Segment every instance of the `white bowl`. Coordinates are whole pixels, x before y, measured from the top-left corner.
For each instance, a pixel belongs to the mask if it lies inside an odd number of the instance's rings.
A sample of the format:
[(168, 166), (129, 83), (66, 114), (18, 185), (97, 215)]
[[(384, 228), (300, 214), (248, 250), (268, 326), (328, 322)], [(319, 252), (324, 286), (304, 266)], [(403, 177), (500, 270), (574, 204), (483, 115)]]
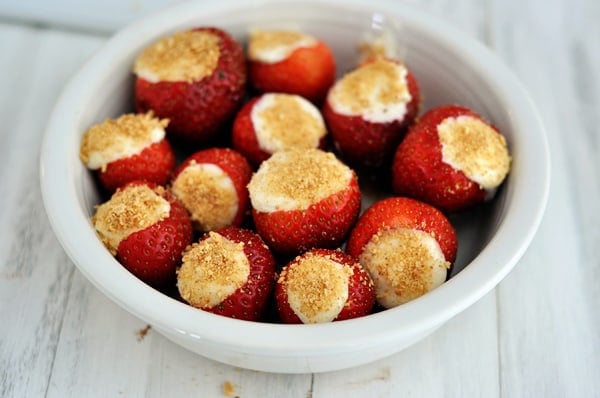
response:
[[(346, 1), (342, 5), (333, 1), (221, 1), (184, 3), (139, 21), (112, 37), (72, 79), (58, 100), (45, 134), (41, 159), (41, 180), (44, 202), (52, 227), (65, 250), (79, 269), (96, 287), (126, 310), (148, 323), (169, 339), (196, 353), (235, 366), (273, 372), (299, 373), (335, 370), (367, 363), (399, 351), (421, 339), (495, 287), (518, 261), (531, 241), (543, 215), (549, 186), (549, 154), (543, 127), (531, 101), (511, 72), (487, 48), (441, 21), (410, 7), (391, 1)], [(471, 107), (490, 119), (506, 135), (513, 158), (512, 171), (496, 198), (484, 211), (453, 219), (458, 229), (460, 248), (455, 271), (451, 279), (437, 289), (407, 304), (359, 319), (316, 325), (285, 325), (240, 321), (197, 310), (154, 290), (134, 277), (115, 260), (98, 239), (89, 221), (94, 206), (100, 199), (92, 178), (78, 158), (81, 135), (90, 125), (132, 110), (132, 62), (141, 49), (161, 36), (200, 25), (220, 26), (243, 41), (250, 27), (294, 26), (323, 39), (333, 47), (341, 72), (352, 65), (356, 56), (355, 45), (362, 33), (383, 20), (397, 24), (406, 62), (417, 77), (426, 98), (425, 108), (444, 103), (458, 103)]]

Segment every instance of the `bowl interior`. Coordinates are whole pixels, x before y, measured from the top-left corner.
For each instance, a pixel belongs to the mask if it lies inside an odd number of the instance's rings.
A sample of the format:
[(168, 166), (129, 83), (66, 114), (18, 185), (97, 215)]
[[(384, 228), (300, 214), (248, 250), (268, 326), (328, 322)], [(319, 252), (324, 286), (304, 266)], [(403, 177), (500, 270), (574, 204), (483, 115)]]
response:
[[(389, 2), (376, 6), (351, 1), (343, 6), (330, 2), (290, 2), (266, 4), (249, 1), (225, 2), (190, 3), (142, 20), (116, 35), (93, 57), (73, 79), (59, 100), (46, 134), (42, 158), (42, 188), (49, 217), (57, 236), (79, 269), (105, 294), (142, 319), (191, 338), (218, 341), (231, 346), (242, 345), (237, 336), (245, 334), (245, 350), (272, 348), (274, 355), (286, 355), (294, 351), (337, 347), (341, 350), (353, 343), (367, 344), (378, 335), (383, 339), (391, 339), (408, 330), (427, 329), (447, 319), (479, 298), (496, 284), (514, 265), (529, 242), (541, 217), (546, 197), (548, 174), (547, 150), (541, 126), (527, 97), (512, 76), (487, 49), (439, 21), (410, 8)], [(354, 66), (357, 55), (356, 44), (365, 32), (379, 29), (383, 23), (397, 26), (397, 39), (407, 64), (418, 80), (425, 98), (424, 110), (439, 104), (456, 103), (470, 107), (487, 118), (505, 134), (513, 157), (513, 167), (511, 173), (493, 201), (472, 211), (451, 217), (459, 236), (459, 254), (451, 279), (438, 289), (408, 304), (359, 319), (324, 325), (294, 326), (262, 324), (225, 319), (193, 309), (144, 285), (127, 272), (104, 248), (91, 227), (89, 219), (101, 198), (92, 176), (81, 163), (78, 157), (81, 136), (88, 127), (105, 119), (132, 111), (133, 61), (141, 49), (161, 36), (200, 25), (214, 25), (225, 29), (244, 43), (250, 27), (295, 27), (322, 39), (333, 48), (340, 74)], [(530, 148), (538, 148), (532, 155)]]

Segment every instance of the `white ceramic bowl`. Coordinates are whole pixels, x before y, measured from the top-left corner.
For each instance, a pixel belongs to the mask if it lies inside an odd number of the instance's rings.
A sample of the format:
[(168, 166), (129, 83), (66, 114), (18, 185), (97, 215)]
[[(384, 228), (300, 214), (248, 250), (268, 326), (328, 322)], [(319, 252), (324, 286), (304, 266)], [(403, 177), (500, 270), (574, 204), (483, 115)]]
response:
[[(265, 371), (295, 373), (328, 371), (364, 364), (397, 352), (421, 339), (494, 288), (513, 267), (527, 248), (542, 218), (549, 186), (549, 155), (543, 128), (533, 105), (521, 86), (501, 61), (482, 45), (441, 21), (417, 10), (392, 1), (345, 1), (343, 5), (334, 1), (221, 1), (185, 3), (139, 21), (112, 37), (72, 79), (60, 97), (47, 128), (42, 149), (41, 168), (42, 193), (48, 216), (59, 241), (78, 268), (96, 287), (126, 310), (148, 323), (169, 339), (199, 354), (231, 365)], [(399, 29), (398, 39), (407, 63), (418, 79), (426, 99), (425, 108), (444, 103), (458, 103), (471, 107), (490, 119), (507, 137), (513, 158), (512, 171), (495, 201), (482, 212), (455, 220), (460, 242), (459, 255), (453, 277), (439, 288), (407, 304), (359, 319), (316, 325), (283, 325), (239, 321), (197, 310), (154, 290), (138, 280), (120, 265), (103, 246), (91, 226), (89, 219), (99, 198), (93, 179), (78, 158), (80, 138), (90, 125), (132, 109), (132, 62), (141, 49), (161, 36), (196, 26), (211, 25), (222, 27), (243, 41), (250, 27), (294, 26), (323, 39), (333, 47), (341, 72), (353, 64), (356, 56), (355, 45), (364, 30), (382, 24), (381, 20), (396, 24)]]

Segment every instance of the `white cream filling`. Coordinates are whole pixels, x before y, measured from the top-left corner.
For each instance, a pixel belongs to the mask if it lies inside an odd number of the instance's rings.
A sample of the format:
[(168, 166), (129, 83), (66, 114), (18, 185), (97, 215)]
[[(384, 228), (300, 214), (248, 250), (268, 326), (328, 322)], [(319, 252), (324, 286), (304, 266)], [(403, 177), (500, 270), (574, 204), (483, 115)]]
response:
[[(419, 296), (440, 286), (446, 280), (448, 264), (437, 241), (429, 234), (420, 230), (402, 229), (389, 229), (378, 234), (367, 243), (359, 257), (359, 261), (369, 273), (374, 283), (377, 300), (384, 308), (391, 308), (410, 301)], [(404, 243), (407, 238), (411, 239), (413, 243), (421, 247), (425, 255), (415, 259), (414, 251)]]
[(250, 264), (243, 250), (244, 244), (234, 242), (212, 231), (206, 239), (194, 245), (184, 253), (182, 266), (178, 273), (177, 285), (183, 298), (195, 306), (202, 308), (211, 308), (217, 306), (247, 282), (250, 271)]
[(192, 220), (199, 225), (200, 229), (205, 231), (214, 230), (229, 225), (233, 222), (238, 210), (238, 198), (236, 189), (229, 175), (216, 165), (209, 163), (195, 163), (189, 165), (177, 176), (172, 185), (172, 192), (179, 198), (190, 213)]
[[(335, 83), (328, 97), (329, 104), (336, 113), (349, 116), (360, 116), (365, 120), (374, 123), (387, 123), (395, 121), (403, 120), (407, 112), (407, 105), (412, 99), (409, 89), (399, 92), (393, 102), (385, 102), (380, 100), (381, 93), (388, 90), (390, 86), (390, 80), (387, 76), (383, 75), (369, 81), (369, 87), (361, 87), (360, 92), (361, 99), (359, 108), (356, 108), (355, 102), (348, 103), (343, 97), (347, 95), (344, 91), (345, 77)], [(408, 86), (407, 78), (408, 72), (406, 68), (400, 64), (394, 64), (394, 81), (401, 81), (403, 86)], [(350, 72), (350, 75), (359, 71)]]
[(96, 170), (101, 168), (107, 164), (117, 160), (127, 158), (140, 153), (149, 146), (162, 140), (165, 136), (165, 130), (161, 128), (155, 128), (151, 130), (149, 142), (140, 142), (140, 140), (124, 135), (116, 134), (111, 145), (104, 148), (100, 151), (91, 151), (89, 154), (89, 159), (86, 165), (89, 169)]
[(110, 200), (98, 206), (93, 217), (93, 224), (102, 240), (113, 254), (116, 252), (120, 243), (134, 233), (149, 227), (168, 216), (170, 212), (170, 203), (146, 185), (139, 185), (117, 191)]
[[(279, 97), (286, 94), (268, 93), (262, 96), (254, 105), (251, 112), (251, 119), (255, 132), (259, 146), (263, 150), (268, 153), (273, 153), (287, 149), (289, 149), (289, 145), (283, 140), (278, 137), (278, 133), (273, 130), (268, 120), (261, 115), (273, 107), (274, 107)], [(302, 111), (306, 113), (307, 117), (311, 117), (318, 121), (321, 126), (320, 134), (308, 135), (304, 136), (302, 147), (307, 148), (317, 148), (322, 137), (326, 135), (326, 129), (324, 121), (321, 114), (317, 108), (307, 100), (299, 96), (293, 96), (287, 95), (288, 98), (292, 98), (301, 107)]]
[[(440, 138), (442, 157), (442, 161), (457, 170), (461, 171), (470, 179), (486, 191), (486, 197), (493, 197), (496, 189), (502, 182), (506, 176), (509, 168), (510, 158), (503, 140), (496, 131), (479, 119), (470, 116), (448, 117), (436, 127)], [(476, 128), (479, 133), (485, 141), (479, 148), (468, 148), (468, 152), (464, 148), (460, 140), (452, 140), (454, 132), (462, 128)]]
[[(323, 167), (335, 168), (338, 174), (343, 177), (333, 181), (315, 181), (311, 176), (307, 176), (308, 186), (316, 183), (323, 184), (318, 189), (314, 189), (315, 195), (307, 195), (300, 192), (295, 193), (290, 189), (277, 189), (283, 186), (302, 186), (302, 181), (290, 180), (281, 175), (280, 170), (285, 167), (293, 168), (296, 164), (288, 159), (291, 151), (280, 151), (271, 156), (268, 160), (264, 161), (254, 174), (248, 186), (251, 202), (254, 209), (261, 212), (304, 210), (312, 204), (346, 188), (353, 177), (353, 171), (337, 159), (333, 154), (321, 151), (323, 156), (328, 157), (327, 161), (323, 163)], [(273, 175), (278, 176), (273, 179)]]
[[(273, 42), (270, 46), (251, 47), (252, 51), (250, 51), (248, 55), (251, 60), (270, 64), (280, 62), (288, 58), (296, 49), (303, 48), (312, 47), (316, 45), (317, 41), (312, 37), (298, 32), (296, 41), (290, 42)], [(260, 30), (253, 30), (250, 35), (258, 33), (260, 34)]]
[[(294, 288), (288, 284), (286, 291), (289, 305), (293, 311), (304, 324), (331, 322), (340, 314), (348, 298), (349, 272), (344, 266), (332, 260), (319, 262), (319, 266), (328, 268), (321, 273), (318, 269), (311, 272), (307, 272), (304, 278), (317, 278), (323, 274), (330, 278), (334, 278), (336, 282), (328, 283), (325, 289), (329, 289), (327, 293), (322, 295), (318, 303), (313, 302), (316, 292), (307, 292), (301, 289)], [(295, 267), (303, 267), (302, 262)], [(316, 305), (320, 310), (314, 311)], [(310, 310), (303, 310), (306, 308)]]

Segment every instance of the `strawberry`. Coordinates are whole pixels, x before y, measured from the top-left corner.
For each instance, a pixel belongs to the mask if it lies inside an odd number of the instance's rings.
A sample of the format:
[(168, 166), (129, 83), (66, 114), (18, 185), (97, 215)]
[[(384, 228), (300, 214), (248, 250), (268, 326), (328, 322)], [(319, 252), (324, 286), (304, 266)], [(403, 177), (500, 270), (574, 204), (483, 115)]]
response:
[(140, 181), (134, 181), (118, 189), (108, 201), (98, 206), (92, 218), (92, 223), (103, 242), (120, 263), (139, 279), (154, 287), (165, 287), (174, 280), (176, 267), (180, 262), (183, 249), (192, 242), (192, 228), (189, 216), (182, 204), (162, 187)]
[(225, 31), (212, 27), (201, 27), (172, 35), (159, 40), (149, 46), (135, 59), (134, 72), (136, 76), (135, 87), (135, 106), (140, 111), (153, 110), (158, 116), (169, 119), (168, 133), (173, 137), (194, 144), (203, 145), (214, 140), (219, 133), (224, 131), (233, 118), (244, 98), (247, 78), (245, 58), (241, 45)]
[(398, 143), (402, 140), (408, 126), (413, 122), (419, 110), (421, 99), (420, 89), (414, 76), (402, 63), (393, 60), (381, 58), (375, 58), (361, 65), (338, 80), (329, 91), (322, 112), (335, 146), (345, 160), (350, 164), (370, 169), (382, 167), (390, 162)]
[(275, 261), (269, 249), (258, 235), (251, 231), (236, 227), (226, 227), (206, 234), (196, 243), (187, 248), (183, 255), (182, 264), (177, 273), (177, 287), (182, 298), (192, 306), (217, 314), (234, 318), (256, 321), (260, 319), (272, 291), (275, 280)]
[(445, 281), (450, 269), (456, 258), (458, 241), (454, 228), (441, 211), (425, 203), (404, 197), (390, 197), (376, 202), (362, 214), (350, 234), (346, 249), (349, 254), (359, 259), (360, 263), (369, 273), (374, 282), (378, 304), (386, 308), (393, 307), (414, 299), (439, 286)]
[(361, 196), (356, 174), (331, 153), (316, 149), (279, 151), (261, 164), (248, 185), (254, 222), (257, 232), (273, 250), (282, 255), (294, 255), (315, 247), (336, 248), (341, 244), (358, 216), (360, 210)]
[(252, 169), (245, 157), (230, 148), (211, 148), (196, 152), (185, 159), (175, 171), (171, 186), (171, 191), (183, 204), (189, 212), (195, 229), (204, 232), (231, 225), (240, 226), (244, 220), (249, 206), (249, 198), (247, 186), (252, 174)]
[(354, 258), (339, 250), (319, 249), (313, 249), (299, 256), (284, 266), (277, 281), (275, 289), (275, 298), (280, 319), (285, 323), (320, 323), (343, 320), (367, 315), (371, 312), (375, 302), (375, 290), (370, 276)]
[(111, 193), (121, 186), (136, 180), (144, 180), (161, 186), (168, 182), (175, 167), (176, 163), (172, 147), (165, 137), (165, 127), (168, 123), (166, 119), (161, 120), (153, 116), (152, 111), (145, 114), (126, 114), (114, 119), (108, 119), (89, 128), (83, 136), (80, 148), (80, 157), (83, 163), (90, 169), (95, 170), (103, 187)]
[(465, 209), (492, 197), (496, 189), (506, 177), (510, 166), (510, 158), (505, 140), (498, 130), (473, 111), (461, 106), (447, 105), (434, 108), (425, 113), (411, 129), (396, 151), (392, 166), (392, 185), (396, 194), (410, 196), (431, 204), (446, 212), (452, 212)]
[(267, 93), (249, 100), (236, 116), (233, 126), (232, 141), (233, 147), (248, 158), (256, 167), (275, 152), (292, 148), (323, 148), (326, 142), (325, 138), (327, 133), (326, 127), (320, 112), (314, 105), (302, 97), (295, 94)]
[(332, 51), (324, 42), (304, 33), (299, 32), (278, 30), (270, 31), (254, 30), (250, 35), (247, 54), (248, 60), (249, 81), (253, 88), (260, 93), (269, 92), (277, 92), (301, 95), (313, 103), (320, 105), (323, 101), (329, 88), (333, 84), (336, 74), (335, 60)]

